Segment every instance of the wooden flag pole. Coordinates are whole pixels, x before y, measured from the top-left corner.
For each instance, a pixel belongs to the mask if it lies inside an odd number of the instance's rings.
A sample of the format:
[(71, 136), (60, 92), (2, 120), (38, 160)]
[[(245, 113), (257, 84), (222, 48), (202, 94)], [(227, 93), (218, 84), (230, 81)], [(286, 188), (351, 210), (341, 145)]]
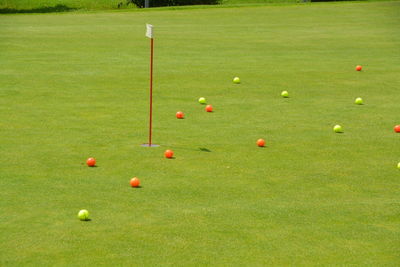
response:
[(149, 142), (146, 144), (142, 144), (142, 146), (155, 147), (159, 146), (152, 143), (152, 135), (153, 115), (153, 63), (154, 47), (153, 30), (153, 26), (150, 24), (146, 24), (146, 37), (150, 38), (150, 102), (149, 107), (150, 105), (149, 116)]
[(154, 46), (154, 42), (153, 38), (150, 38), (151, 43), (151, 47), (150, 66), (150, 110), (149, 115), (150, 113), (149, 124), (149, 146), (152, 146), (152, 119), (153, 104), (152, 106), (153, 100), (153, 62)]

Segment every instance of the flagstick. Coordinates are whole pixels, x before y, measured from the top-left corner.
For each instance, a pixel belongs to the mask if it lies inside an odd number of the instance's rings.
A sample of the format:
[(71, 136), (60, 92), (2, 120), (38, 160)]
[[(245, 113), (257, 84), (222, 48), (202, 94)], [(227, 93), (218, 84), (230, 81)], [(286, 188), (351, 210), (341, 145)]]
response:
[(151, 42), (151, 48), (150, 67), (150, 116), (149, 125), (149, 145), (151, 148), (152, 144), (152, 105), (153, 99), (152, 101), (153, 89), (153, 49), (154, 45), (153, 42), (153, 38), (150, 38)]
[(146, 24), (146, 37), (150, 38), (151, 40), (150, 44), (151, 48), (150, 61), (150, 99), (149, 126), (149, 140), (148, 144), (142, 144), (142, 146), (152, 147), (156, 147), (160, 145), (158, 145), (152, 144), (152, 130), (153, 110), (153, 57), (154, 51), (153, 30), (153, 25), (150, 24)]

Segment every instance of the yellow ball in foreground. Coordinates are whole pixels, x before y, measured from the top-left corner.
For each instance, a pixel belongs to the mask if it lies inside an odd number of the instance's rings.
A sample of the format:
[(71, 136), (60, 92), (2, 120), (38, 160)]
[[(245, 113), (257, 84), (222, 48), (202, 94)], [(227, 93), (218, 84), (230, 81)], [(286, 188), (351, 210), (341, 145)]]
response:
[(289, 95), (288, 91), (282, 91), (281, 94), (282, 97), (287, 98), (289, 97)]
[(343, 128), (339, 125), (335, 125), (333, 129), (335, 133), (343, 133)]
[(362, 105), (363, 103), (363, 99), (359, 97), (355, 99), (355, 104)]
[(200, 97), (198, 101), (200, 104), (206, 104), (206, 99), (204, 97)]
[(78, 214), (78, 218), (82, 221), (86, 221), (89, 220), (89, 212), (87, 210), (83, 209), (84, 210), (80, 210)]

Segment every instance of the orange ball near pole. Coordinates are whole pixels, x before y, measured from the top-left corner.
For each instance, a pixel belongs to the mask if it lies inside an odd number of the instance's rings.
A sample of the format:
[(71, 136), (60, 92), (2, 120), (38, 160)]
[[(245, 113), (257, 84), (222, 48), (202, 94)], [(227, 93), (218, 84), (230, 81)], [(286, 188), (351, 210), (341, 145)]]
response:
[(166, 150), (164, 153), (165, 157), (168, 158), (172, 158), (174, 154), (175, 153), (171, 150)]
[(176, 118), (181, 119), (185, 118), (184, 117), (184, 113), (180, 111), (179, 110), (176, 114)]
[(130, 182), (131, 187), (139, 187), (140, 183), (140, 180), (136, 177), (135, 177), (131, 179)]
[(86, 162), (87, 166), (92, 167), (94, 167), (96, 163), (96, 162), (95, 158), (88, 158)]
[(264, 147), (265, 145), (265, 140), (263, 139), (258, 139), (257, 141), (257, 145), (260, 147)]

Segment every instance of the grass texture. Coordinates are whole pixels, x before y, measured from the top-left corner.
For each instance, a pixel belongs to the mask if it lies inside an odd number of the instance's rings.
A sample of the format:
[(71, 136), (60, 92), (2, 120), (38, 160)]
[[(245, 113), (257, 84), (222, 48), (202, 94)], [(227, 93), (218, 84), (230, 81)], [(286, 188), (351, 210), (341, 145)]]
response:
[[(400, 2), (374, 2), (283, 6), (138, 12), (109, 12), (3, 16), (0, 22), (0, 188), (0, 266), (97, 265), (124, 266), (254, 266), (277, 265), (308, 266), (396, 266), (399, 261), (399, 199), (400, 171), (395, 167), (399, 161), (400, 134), (394, 133), (393, 126), (399, 123), (400, 44), (399, 21)], [(149, 148), (139, 146), (147, 141), (148, 128), (149, 40), (144, 35), (146, 22), (155, 25), (154, 140), (161, 147)], [(203, 95), (214, 108), (214, 113), (207, 113), (196, 100)], [(79, 209), (88, 209), (92, 220), (83, 223), (76, 218)], [(132, 176), (140, 177), (142, 188), (134, 189), (128, 185)], [(95, 157), (98, 162), (95, 168), (85, 167), (87, 157)], [(167, 149), (175, 150), (175, 159), (165, 159), (162, 154)], [(331, 129), (336, 123), (343, 126), (344, 134), (335, 134)], [(259, 148), (254, 144), (259, 137), (267, 141), (266, 148)], [(175, 114), (179, 109), (187, 115), (183, 120), (176, 119)], [(355, 97), (363, 97), (365, 105), (354, 105)], [(285, 99), (280, 96), (282, 90), (289, 90), (290, 98)], [(237, 85), (232, 83), (233, 76), (239, 76), (243, 82)], [(363, 65), (363, 72), (354, 71), (356, 64)]]
[[(59, 12), (82, 11), (111, 10), (124, 10), (128, 9), (131, 11), (135, 11), (144, 10), (137, 8), (134, 4), (129, 3), (125, 0), (98, 0), (94, 1), (90, 0), (0, 0), (0, 14), (27, 13), (50, 13)], [(197, 5), (179, 6), (163, 7), (162, 10), (189, 9), (199, 9), (217, 7), (234, 7), (274, 5), (299, 4), (303, 4), (306, 2), (310, 2), (310, 0), (221, 0), (219, 5)], [(370, 1), (383, 1), (381, 0), (367, 0)]]
[(114, 9), (137, 8), (133, 5), (126, 5), (126, 0), (0, 0), (0, 13), (43, 13), (60, 12), (80, 10), (91, 10)]

